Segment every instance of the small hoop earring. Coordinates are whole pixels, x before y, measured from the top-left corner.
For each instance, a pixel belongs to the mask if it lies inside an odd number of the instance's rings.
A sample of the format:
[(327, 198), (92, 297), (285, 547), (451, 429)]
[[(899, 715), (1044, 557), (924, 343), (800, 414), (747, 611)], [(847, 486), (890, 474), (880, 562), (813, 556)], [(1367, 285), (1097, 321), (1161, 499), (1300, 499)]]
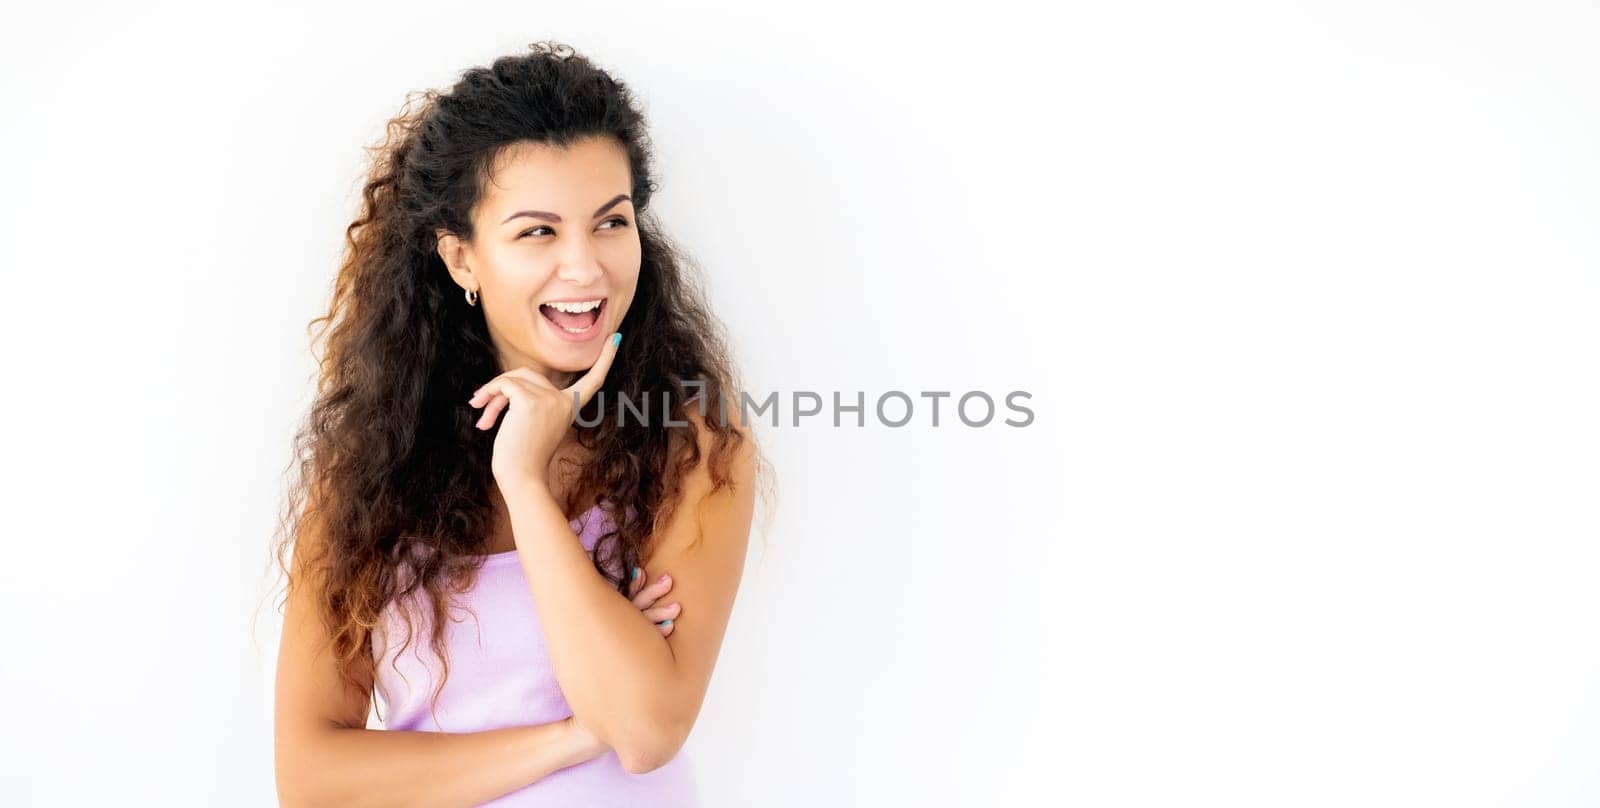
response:
[(464, 293), (469, 306), (475, 306), (478, 299), (478, 294), (476, 290), (469, 289)]

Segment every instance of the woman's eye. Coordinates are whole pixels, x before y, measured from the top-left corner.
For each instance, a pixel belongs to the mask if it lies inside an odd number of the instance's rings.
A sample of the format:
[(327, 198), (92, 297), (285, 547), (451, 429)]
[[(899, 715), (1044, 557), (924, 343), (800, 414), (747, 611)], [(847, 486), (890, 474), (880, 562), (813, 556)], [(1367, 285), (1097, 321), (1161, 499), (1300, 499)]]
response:
[[(603, 224), (614, 224), (617, 226), (606, 229), (615, 229), (628, 226), (629, 222), (624, 216), (616, 216), (601, 223)], [(518, 236), (519, 239), (528, 236), (537, 234), (541, 231), (548, 231), (551, 229), (546, 226), (539, 226), (525, 231)]]

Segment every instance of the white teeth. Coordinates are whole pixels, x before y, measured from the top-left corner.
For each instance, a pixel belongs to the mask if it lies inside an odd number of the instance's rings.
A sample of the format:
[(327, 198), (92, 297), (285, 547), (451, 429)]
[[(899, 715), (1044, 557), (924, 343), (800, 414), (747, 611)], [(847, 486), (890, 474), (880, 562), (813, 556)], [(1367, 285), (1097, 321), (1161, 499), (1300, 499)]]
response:
[(599, 306), (602, 303), (600, 299), (584, 302), (550, 302), (545, 304), (555, 309), (569, 313), (580, 313), (589, 311)]

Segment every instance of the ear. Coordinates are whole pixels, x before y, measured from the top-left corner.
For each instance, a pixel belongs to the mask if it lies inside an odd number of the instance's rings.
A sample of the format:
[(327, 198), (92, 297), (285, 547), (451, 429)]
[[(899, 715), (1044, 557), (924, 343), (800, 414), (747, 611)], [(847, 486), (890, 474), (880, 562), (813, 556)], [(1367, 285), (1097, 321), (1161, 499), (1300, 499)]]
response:
[(455, 282), (464, 289), (478, 289), (482, 285), (473, 279), (471, 270), (466, 264), (468, 249), (466, 244), (456, 235), (440, 227), (435, 231), (437, 242), (437, 252)]

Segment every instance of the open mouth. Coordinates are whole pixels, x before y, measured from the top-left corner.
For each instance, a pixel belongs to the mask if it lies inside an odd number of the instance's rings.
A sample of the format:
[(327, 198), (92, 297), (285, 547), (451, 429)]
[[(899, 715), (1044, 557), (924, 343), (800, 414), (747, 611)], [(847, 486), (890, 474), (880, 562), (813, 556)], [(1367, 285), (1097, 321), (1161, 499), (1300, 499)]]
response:
[(542, 303), (539, 307), (540, 314), (560, 332), (574, 338), (581, 338), (597, 331), (596, 325), (601, 322), (608, 298), (597, 298), (585, 301), (565, 301)]

